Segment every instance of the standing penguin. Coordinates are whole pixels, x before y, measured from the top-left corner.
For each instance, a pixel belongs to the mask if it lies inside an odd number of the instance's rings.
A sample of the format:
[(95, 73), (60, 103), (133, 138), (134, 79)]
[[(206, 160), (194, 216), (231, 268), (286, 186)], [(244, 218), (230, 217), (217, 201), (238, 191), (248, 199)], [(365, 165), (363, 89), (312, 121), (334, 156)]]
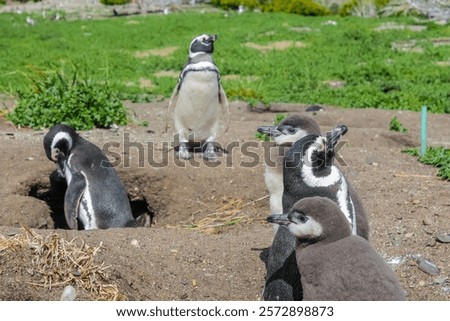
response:
[(139, 226), (133, 217), (128, 197), (124, 187), (116, 172), (107, 158), (98, 147), (79, 136), (72, 127), (59, 123), (51, 128), (44, 138), (44, 147), (47, 157), (57, 164), (58, 171), (67, 181), (67, 190), (65, 194), (64, 207), (65, 216), (68, 226), (72, 229), (104, 229), (114, 227), (134, 227)]
[(188, 61), (185, 65), (180, 74), (178, 83), (174, 90), (169, 103), (168, 114), (168, 119), (173, 112), (173, 124), (179, 143), (177, 157), (184, 159), (192, 158), (191, 148), (193, 144), (200, 143), (202, 147), (203, 159), (214, 161), (217, 157), (215, 144), (218, 132), (227, 130), (229, 118), (229, 109), (228, 102), (220, 81), (219, 69), (214, 62), (212, 56), (214, 49), (214, 42), (218, 39), (216, 35), (203, 34), (193, 39), (190, 45)]
[[(353, 233), (368, 239), (369, 231), (367, 216), (361, 199), (337, 166), (333, 164), (335, 147), (339, 140), (347, 131), (347, 126), (338, 126), (325, 136), (317, 135), (308, 135), (293, 144), (284, 157), (283, 180), (284, 184), (283, 201), (283, 212), (287, 212), (297, 201), (305, 197), (320, 196), (329, 198), (337, 204), (345, 215)], [(269, 252), (267, 267), (266, 285), (263, 296), (265, 300), (297, 301), (302, 299), (300, 280), (300, 275), (297, 268), (295, 257), (295, 238), (285, 227), (279, 227)]]
[(327, 197), (309, 197), (296, 202), (288, 214), (274, 215), (268, 217), (268, 222), (282, 224), (296, 239), (296, 256), (297, 268), (301, 275), (301, 282), (303, 293), (303, 300), (312, 301), (383, 301), (406, 300), (404, 292), (391, 269), (379, 254), (375, 251), (367, 240), (359, 236), (352, 234), (347, 218), (336, 203)]
[[(293, 114), (282, 120), (278, 126), (261, 126), (256, 130), (273, 138), (275, 146), (270, 148), (270, 164), (266, 164), (264, 176), (265, 183), (270, 195), (270, 205), (271, 213), (279, 213), (283, 212), (282, 199), (284, 189), (283, 178), (283, 172), (284, 156), (293, 143), (305, 136), (312, 134), (320, 135), (320, 126), (315, 120), (309, 117), (297, 114)], [(278, 224), (274, 224), (275, 233), (279, 226)]]

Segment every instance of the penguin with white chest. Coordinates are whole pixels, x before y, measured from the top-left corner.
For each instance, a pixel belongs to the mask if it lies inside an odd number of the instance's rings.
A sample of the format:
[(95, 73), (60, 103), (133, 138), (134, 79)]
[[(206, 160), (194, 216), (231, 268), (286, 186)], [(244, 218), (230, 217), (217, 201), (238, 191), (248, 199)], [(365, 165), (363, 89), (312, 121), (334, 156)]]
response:
[(44, 147), (47, 157), (57, 164), (59, 173), (66, 179), (67, 185), (64, 201), (64, 209), (66, 221), (69, 227), (74, 230), (81, 229), (105, 229), (115, 227), (134, 227), (139, 226), (132, 214), (128, 197), (125, 189), (116, 172), (107, 158), (97, 146), (79, 136), (72, 127), (59, 123), (51, 128), (44, 138)]
[[(271, 213), (279, 213), (283, 212), (282, 199), (284, 189), (283, 174), (284, 156), (293, 143), (305, 136), (312, 134), (320, 135), (320, 125), (312, 118), (297, 114), (293, 114), (282, 120), (279, 125), (271, 126), (261, 126), (257, 128), (258, 132), (265, 134), (273, 138), (276, 145), (270, 148), (270, 164), (266, 164), (265, 168), (264, 177), (265, 183), (270, 195), (270, 205)], [(278, 224), (274, 224), (274, 231), (276, 232), (279, 226)]]
[(227, 99), (220, 80), (219, 70), (213, 60), (212, 55), (214, 51), (214, 42), (218, 39), (216, 35), (203, 34), (193, 39), (190, 45), (188, 61), (185, 65), (180, 74), (178, 83), (175, 88), (169, 103), (168, 114), (168, 120), (173, 111), (173, 123), (176, 136), (179, 143), (177, 157), (184, 159), (192, 159), (192, 146), (199, 143), (202, 147), (202, 154), (204, 159), (214, 161), (217, 157), (215, 144), (218, 133), (227, 130), (229, 118), (229, 108)]
[[(353, 234), (357, 234), (368, 240), (369, 234), (369, 229), (367, 217), (362, 200), (338, 167), (333, 164), (334, 160), (335, 148), (342, 135), (347, 132), (347, 126), (338, 126), (325, 136), (319, 135), (309, 135), (302, 138), (293, 144), (284, 157), (283, 174), (284, 189), (283, 196), (283, 212), (287, 212), (298, 200), (308, 197), (318, 196), (327, 197), (336, 203), (345, 215)], [(300, 301), (302, 297), (300, 278), (295, 259), (295, 238), (285, 227), (280, 227), (276, 234), (268, 255), (266, 283), (263, 296), (265, 300), (288, 301)]]
[(301, 283), (304, 301), (387, 301), (406, 300), (405, 294), (393, 272), (383, 259), (373, 248), (367, 240), (352, 233), (348, 220), (337, 204), (327, 197), (309, 197), (296, 202), (287, 214), (274, 214), (268, 217), (269, 222), (283, 225), (296, 238), (296, 256), (297, 268), (301, 275)]

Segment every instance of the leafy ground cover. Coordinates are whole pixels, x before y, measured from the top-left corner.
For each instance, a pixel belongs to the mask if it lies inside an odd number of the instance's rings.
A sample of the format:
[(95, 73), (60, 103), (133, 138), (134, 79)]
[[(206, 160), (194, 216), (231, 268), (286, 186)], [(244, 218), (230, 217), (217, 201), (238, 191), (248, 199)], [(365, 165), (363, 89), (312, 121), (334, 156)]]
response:
[(445, 180), (450, 180), (450, 149), (442, 147), (428, 147), (424, 155), (420, 157), (419, 148), (413, 148), (405, 149), (403, 152), (413, 156), (419, 156), (418, 160), (425, 164), (434, 166), (438, 168), (437, 175)]
[(274, 102), (294, 102), (312, 104), (327, 104), (345, 107), (367, 107), (418, 110), (425, 104), (431, 112), (450, 113), (450, 94), (448, 90), (450, 83), (450, 28), (429, 22), (418, 22), (411, 18), (364, 19), (356, 17), (308, 17), (279, 13), (246, 13), (239, 15), (233, 12), (202, 13), (198, 12), (182, 12), (165, 15), (134, 16), (99, 20), (69, 21), (53, 21), (37, 15), (32, 17), (38, 22), (33, 26), (26, 24), (24, 15), (0, 14), (0, 28), (2, 32), (0, 39), (0, 92), (14, 93), (29, 90), (30, 82), (24, 75), (32, 68), (50, 68), (55, 65), (76, 64), (86, 66), (92, 80), (104, 81), (124, 99), (155, 101), (169, 97), (177, 81), (176, 77), (186, 61), (189, 43), (194, 36), (204, 33), (212, 33), (220, 35), (216, 45), (215, 60), (221, 71), (224, 87), (230, 99), (242, 99), (253, 105), (262, 103), (268, 106)]

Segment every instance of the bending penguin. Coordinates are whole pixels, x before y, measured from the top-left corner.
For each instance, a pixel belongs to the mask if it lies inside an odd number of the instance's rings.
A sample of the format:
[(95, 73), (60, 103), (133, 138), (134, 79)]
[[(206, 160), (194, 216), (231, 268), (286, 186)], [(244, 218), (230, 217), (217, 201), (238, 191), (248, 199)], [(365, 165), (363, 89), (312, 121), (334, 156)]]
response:
[(173, 111), (173, 123), (178, 142), (179, 143), (177, 157), (184, 159), (192, 159), (192, 146), (201, 143), (203, 159), (214, 161), (217, 157), (215, 144), (218, 132), (227, 131), (229, 118), (229, 108), (227, 99), (220, 80), (219, 70), (213, 60), (214, 42), (218, 39), (216, 35), (203, 34), (193, 39), (190, 45), (188, 61), (180, 73), (179, 79), (169, 102), (168, 115), (166, 125), (166, 131), (168, 126), (168, 120)]
[[(353, 233), (368, 239), (369, 235), (369, 229), (367, 217), (362, 200), (337, 166), (333, 164), (336, 144), (347, 131), (347, 127), (342, 125), (336, 127), (325, 136), (319, 135), (309, 135), (302, 138), (293, 144), (284, 157), (283, 172), (284, 191), (283, 196), (283, 212), (286, 213), (299, 200), (307, 197), (318, 196), (327, 197), (336, 203), (344, 214)], [(264, 300), (279, 301), (297, 301), (302, 300), (300, 274), (297, 268), (295, 256), (295, 237), (284, 227), (280, 227), (275, 236), (268, 256), (266, 282), (263, 296)]]
[(57, 164), (58, 171), (66, 179), (67, 185), (64, 202), (64, 210), (67, 223), (71, 229), (105, 229), (115, 227), (137, 227), (138, 223), (134, 220), (126, 191), (116, 172), (107, 158), (98, 147), (79, 136), (72, 127), (59, 123), (51, 128), (44, 138), (44, 149), (48, 158)]
[[(320, 126), (315, 120), (309, 117), (297, 114), (293, 114), (282, 120), (279, 125), (271, 126), (261, 126), (256, 130), (273, 138), (275, 146), (270, 148), (270, 163), (265, 166), (264, 178), (266, 186), (269, 192), (270, 198), (270, 207), (271, 213), (282, 213), (283, 209), (282, 202), (282, 198), (284, 189), (283, 178), (283, 172), (284, 156), (293, 143), (305, 136), (312, 134), (320, 135)], [(275, 233), (279, 226), (278, 224), (273, 224)]]
[(287, 214), (274, 214), (268, 217), (269, 222), (284, 225), (287, 229), (296, 239), (296, 257), (297, 267), (301, 274), (301, 282), (303, 293), (303, 300), (312, 301), (383, 301), (406, 300), (404, 292), (391, 269), (377, 252), (373, 248), (367, 240), (352, 233), (348, 220), (337, 204), (327, 197), (309, 197), (296, 202)]

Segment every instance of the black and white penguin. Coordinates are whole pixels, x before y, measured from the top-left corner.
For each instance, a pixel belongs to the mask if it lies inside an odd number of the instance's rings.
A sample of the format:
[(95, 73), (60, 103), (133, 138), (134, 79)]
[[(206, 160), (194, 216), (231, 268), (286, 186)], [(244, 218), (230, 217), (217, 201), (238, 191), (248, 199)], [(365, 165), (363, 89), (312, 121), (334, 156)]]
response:
[(134, 227), (139, 226), (133, 217), (128, 197), (125, 189), (116, 172), (107, 158), (97, 146), (79, 136), (72, 127), (59, 123), (51, 128), (44, 138), (44, 147), (47, 157), (57, 164), (58, 171), (67, 181), (67, 190), (65, 194), (64, 207), (65, 216), (68, 226), (72, 229), (104, 229), (114, 227)]
[[(284, 184), (283, 201), (283, 212), (287, 212), (298, 200), (308, 197), (318, 196), (327, 197), (336, 203), (345, 215), (353, 233), (368, 239), (369, 235), (368, 219), (361, 199), (339, 168), (333, 164), (334, 158), (334, 149), (339, 140), (347, 131), (347, 126), (338, 126), (325, 136), (319, 135), (309, 135), (302, 138), (293, 144), (284, 157), (283, 180)], [(265, 300), (296, 301), (301, 300), (302, 296), (300, 282), (300, 275), (297, 268), (295, 257), (295, 239), (287, 229), (282, 227), (278, 229), (268, 255), (266, 283), (263, 296)]]
[(268, 222), (282, 224), (296, 238), (296, 256), (297, 268), (301, 275), (301, 283), (303, 295), (303, 300), (312, 301), (383, 301), (406, 300), (405, 294), (393, 272), (383, 259), (373, 248), (367, 240), (352, 233), (347, 216), (343, 214), (339, 206), (328, 197), (308, 197), (296, 202), (287, 214), (275, 215), (268, 216)]
[[(282, 120), (279, 125), (269, 126), (258, 126), (257, 131), (271, 137), (276, 144), (270, 148), (270, 162), (265, 167), (264, 177), (265, 183), (270, 195), (270, 207), (271, 213), (279, 213), (283, 212), (282, 199), (284, 189), (283, 178), (283, 172), (284, 156), (293, 143), (305, 136), (312, 134), (320, 135), (320, 126), (313, 118), (297, 114), (293, 114)], [(274, 223), (274, 230), (277, 231), (279, 225)]]
[(227, 99), (220, 80), (219, 70), (213, 60), (214, 42), (218, 39), (216, 35), (203, 34), (193, 39), (190, 45), (188, 61), (185, 65), (180, 74), (178, 83), (175, 88), (169, 102), (168, 119), (171, 117), (173, 109), (173, 122), (176, 138), (179, 144), (177, 156), (183, 159), (188, 159), (192, 157), (191, 147), (195, 144), (201, 143), (204, 160), (215, 160), (217, 157), (215, 144), (218, 133), (227, 130), (229, 118), (229, 108)]

